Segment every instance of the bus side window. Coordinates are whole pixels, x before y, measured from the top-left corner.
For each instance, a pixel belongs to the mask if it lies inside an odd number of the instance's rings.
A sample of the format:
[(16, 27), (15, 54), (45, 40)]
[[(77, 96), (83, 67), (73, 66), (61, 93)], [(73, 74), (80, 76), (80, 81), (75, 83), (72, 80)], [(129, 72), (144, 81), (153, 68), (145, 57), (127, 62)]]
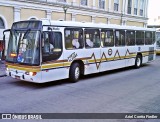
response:
[(115, 30), (115, 46), (124, 46), (125, 44), (125, 30)]
[(82, 28), (69, 28), (65, 29), (65, 45), (66, 49), (79, 49), (83, 48), (83, 32)]
[(134, 46), (135, 44), (135, 31), (133, 31), (127, 30), (126, 33), (126, 45), (129, 46)]
[(102, 42), (103, 47), (110, 47), (114, 46), (114, 35), (113, 30), (103, 30), (102, 28), (101, 32), (101, 36)]
[(136, 44), (139, 45), (144, 45), (144, 31), (136, 31)]
[(148, 45), (152, 44), (152, 32), (150, 31), (147, 32), (146, 30), (145, 35), (145, 44)]
[(97, 29), (85, 29), (85, 47), (88, 48), (96, 48), (100, 47), (100, 31)]
[(49, 53), (50, 52), (49, 49), (50, 51), (49, 42), (49, 36), (48, 32), (44, 32), (46, 33), (43, 33), (43, 38), (42, 42), (43, 40), (42, 45), (43, 53), (46, 54), (44, 53)]

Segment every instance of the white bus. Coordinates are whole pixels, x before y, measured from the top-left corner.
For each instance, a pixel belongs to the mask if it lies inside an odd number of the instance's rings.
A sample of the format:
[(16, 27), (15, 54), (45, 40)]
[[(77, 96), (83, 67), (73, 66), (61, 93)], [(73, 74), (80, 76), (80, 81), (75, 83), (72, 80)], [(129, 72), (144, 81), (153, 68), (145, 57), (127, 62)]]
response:
[(87, 23), (78, 22), (58, 21), (52, 21), (45, 19), (41, 20), (30, 20), (17, 22), (13, 23), (12, 28), (3, 32), (5, 36), (5, 32), (10, 31), (10, 36), (7, 50), (6, 61), (6, 71), (7, 75), (18, 79), (32, 82), (41, 83), (63, 79), (69, 78), (71, 82), (75, 82), (79, 80), (80, 75), (84, 75), (106, 71), (130, 66), (134, 66), (138, 68), (143, 64), (155, 60), (156, 56), (155, 53), (156, 49), (155, 36), (155, 29), (150, 29), (137, 27), (125, 26), (103, 24)]
[(156, 54), (159, 55), (160, 55), (160, 31), (158, 31), (160, 30), (156, 31), (156, 44), (157, 42), (156, 49)]

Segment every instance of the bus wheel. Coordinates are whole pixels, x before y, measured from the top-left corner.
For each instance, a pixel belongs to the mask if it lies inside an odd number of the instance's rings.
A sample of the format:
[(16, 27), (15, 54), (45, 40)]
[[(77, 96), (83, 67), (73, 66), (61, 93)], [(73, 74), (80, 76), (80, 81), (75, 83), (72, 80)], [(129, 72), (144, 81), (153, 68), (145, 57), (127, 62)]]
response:
[(72, 83), (74, 83), (78, 81), (80, 76), (80, 65), (77, 63), (73, 63), (71, 66), (70, 73), (69, 74), (69, 78)]
[(142, 64), (142, 59), (141, 55), (137, 55), (135, 62), (135, 68), (140, 68)]

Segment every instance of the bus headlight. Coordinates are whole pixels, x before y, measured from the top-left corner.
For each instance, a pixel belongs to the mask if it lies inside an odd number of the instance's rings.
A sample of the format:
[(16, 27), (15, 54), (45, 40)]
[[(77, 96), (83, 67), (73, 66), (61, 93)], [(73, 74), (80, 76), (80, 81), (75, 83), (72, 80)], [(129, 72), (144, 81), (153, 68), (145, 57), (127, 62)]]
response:
[(25, 74), (27, 75), (34, 76), (38, 73), (36, 72), (26, 72)]
[(9, 71), (9, 68), (6, 68), (6, 71)]

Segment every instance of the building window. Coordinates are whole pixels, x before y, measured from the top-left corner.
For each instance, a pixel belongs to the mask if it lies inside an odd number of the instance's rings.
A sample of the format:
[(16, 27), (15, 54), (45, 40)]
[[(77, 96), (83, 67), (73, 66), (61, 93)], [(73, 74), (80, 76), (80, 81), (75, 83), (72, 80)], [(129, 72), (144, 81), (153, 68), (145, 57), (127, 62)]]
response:
[(81, 0), (81, 5), (87, 6), (87, 0)]
[(66, 2), (66, 0), (56, 0), (59, 2)]
[(119, 0), (114, 0), (114, 11), (118, 11), (119, 5)]
[(138, 9), (137, 10), (138, 6), (138, 0), (135, 0), (134, 3), (134, 15), (137, 15), (137, 11)]
[(143, 16), (143, 12), (144, 4), (144, 0), (140, 0), (140, 16)]
[(128, 0), (128, 8), (127, 13), (130, 14), (131, 14), (132, 6), (132, 0)]
[(0, 18), (0, 29), (5, 29), (4, 20), (3, 22), (2, 18)]
[(105, 9), (105, 0), (99, 0), (99, 8), (101, 9)]

